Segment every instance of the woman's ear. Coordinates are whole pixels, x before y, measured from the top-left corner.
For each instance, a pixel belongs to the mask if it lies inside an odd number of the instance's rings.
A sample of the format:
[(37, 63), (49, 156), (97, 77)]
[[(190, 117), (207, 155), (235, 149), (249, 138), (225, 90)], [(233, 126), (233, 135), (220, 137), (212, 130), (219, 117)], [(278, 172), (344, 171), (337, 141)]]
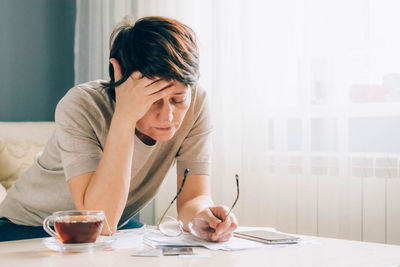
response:
[(122, 77), (121, 70), (119, 63), (115, 58), (110, 58), (110, 63), (112, 64), (114, 71), (114, 75), (115, 81), (119, 81)]

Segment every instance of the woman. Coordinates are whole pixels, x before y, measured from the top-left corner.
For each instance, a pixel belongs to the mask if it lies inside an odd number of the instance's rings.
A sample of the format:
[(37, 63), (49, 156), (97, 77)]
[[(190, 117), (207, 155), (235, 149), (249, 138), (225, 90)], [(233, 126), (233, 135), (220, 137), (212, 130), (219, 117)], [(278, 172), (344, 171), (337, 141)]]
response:
[[(109, 67), (110, 81), (93, 81), (73, 87), (58, 103), (55, 114), (56, 130), (48, 142), (42, 154), (36, 156), (33, 166), (19, 178), (9, 191), (0, 208), (0, 241), (46, 236), (41, 227), (43, 220), (55, 211), (79, 209), (90, 210), (104, 210), (112, 233), (124, 226), (132, 227), (132, 217), (154, 198), (171, 166), (177, 163), (177, 185), (181, 184), (186, 167), (191, 170), (177, 202), (178, 216), (187, 231), (189, 222), (195, 217), (205, 219), (215, 231), (210, 240), (224, 241), (230, 238), (237, 225), (234, 215), (230, 213), (222, 206), (214, 206), (210, 192), (210, 133), (212, 129), (205, 91), (196, 86), (199, 75), (199, 59), (195, 33), (190, 28), (173, 19), (158, 17), (148, 17), (138, 20), (133, 26), (126, 18), (124, 23), (115, 29), (110, 39), (110, 63)], [(103, 229), (103, 234), (110, 234), (107, 229)]]

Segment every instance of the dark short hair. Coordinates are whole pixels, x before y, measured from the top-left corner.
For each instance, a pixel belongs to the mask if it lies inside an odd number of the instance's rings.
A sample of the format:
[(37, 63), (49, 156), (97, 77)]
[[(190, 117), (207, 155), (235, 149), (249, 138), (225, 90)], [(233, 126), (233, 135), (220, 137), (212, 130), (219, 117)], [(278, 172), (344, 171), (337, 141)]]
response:
[(187, 85), (195, 85), (199, 78), (199, 55), (196, 35), (191, 28), (173, 19), (164, 17), (155, 16), (138, 19), (133, 25), (126, 22), (126, 17), (123, 23), (115, 28), (110, 37), (110, 58), (115, 58), (119, 63), (121, 69), (122, 79), (115, 83), (114, 68), (110, 62), (109, 69), (110, 80), (103, 83), (111, 97), (115, 100), (115, 87), (126, 81), (133, 72), (138, 71), (142, 73), (145, 77), (151, 78), (156, 76), (168, 80), (175, 80)]

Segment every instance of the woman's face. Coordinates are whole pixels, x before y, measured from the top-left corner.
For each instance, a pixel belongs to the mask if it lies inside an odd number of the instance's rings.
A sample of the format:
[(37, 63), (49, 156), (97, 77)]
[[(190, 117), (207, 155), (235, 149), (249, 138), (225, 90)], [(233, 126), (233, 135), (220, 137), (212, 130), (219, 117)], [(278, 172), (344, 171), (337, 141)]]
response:
[(145, 115), (136, 123), (136, 129), (151, 138), (157, 141), (166, 141), (172, 138), (181, 125), (182, 122), (191, 103), (191, 92), (190, 87), (175, 81), (173, 85), (175, 89), (173, 93), (163, 98), (152, 104), (152, 105)]

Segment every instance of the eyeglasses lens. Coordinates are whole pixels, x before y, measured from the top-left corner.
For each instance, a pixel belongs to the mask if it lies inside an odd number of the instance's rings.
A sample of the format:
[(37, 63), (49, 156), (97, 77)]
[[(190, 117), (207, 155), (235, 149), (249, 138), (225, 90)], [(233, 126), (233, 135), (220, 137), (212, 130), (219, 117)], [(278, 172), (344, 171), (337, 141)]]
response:
[(164, 235), (173, 237), (181, 235), (183, 231), (182, 226), (182, 222), (178, 221), (175, 218), (167, 216), (160, 222), (159, 229)]

